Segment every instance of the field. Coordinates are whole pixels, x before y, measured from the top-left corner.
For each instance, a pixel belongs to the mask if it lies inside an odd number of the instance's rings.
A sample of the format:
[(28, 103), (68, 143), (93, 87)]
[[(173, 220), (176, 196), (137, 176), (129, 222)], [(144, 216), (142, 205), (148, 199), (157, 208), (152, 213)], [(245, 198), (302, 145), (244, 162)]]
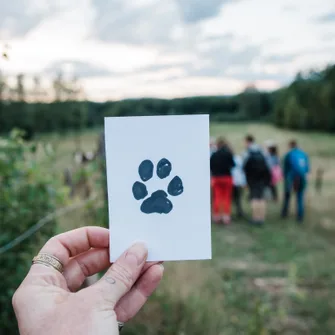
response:
[[(279, 142), (281, 154), (285, 152), (288, 139), (296, 138), (301, 146), (310, 154), (312, 167), (307, 198), (307, 219), (304, 225), (297, 225), (293, 218), (283, 221), (279, 219), (280, 208), (275, 204), (270, 204), (266, 226), (261, 229), (253, 229), (243, 222), (235, 222), (229, 227), (212, 225), (213, 260), (197, 262), (173, 262), (165, 264), (165, 276), (160, 288), (134, 320), (125, 327), (123, 334), (199, 335), (270, 334), (304, 334), (323, 335), (334, 334), (335, 324), (335, 149), (335, 136), (317, 133), (296, 133), (277, 129), (270, 125), (238, 123), (234, 124), (212, 124), (211, 129), (211, 136), (223, 135), (230, 141), (235, 151), (240, 153), (243, 149), (243, 138), (246, 133), (253, 133), (260, 144), (270, 138)], [(58, 172), (60, 176), (65, 167), (73, 165), (73, 151), (79, 146), (85, 150), (95, 150), (99, 130), (79, 134), (71, 134), (64, 136), (44, 136), (39, 139), (53, 143), (58, 159), (45, 167)], [(97, 224), (92, 216), (87, 216), (85, 211), (79, 211), (59, 220), (58, 231), (65, 231), (82, 225)], [(318, 194), (314, 189), (315, 172), (319, 166), (325, 170), (322, 193)], [(246, 200), (243, 207), (248, 208)]]

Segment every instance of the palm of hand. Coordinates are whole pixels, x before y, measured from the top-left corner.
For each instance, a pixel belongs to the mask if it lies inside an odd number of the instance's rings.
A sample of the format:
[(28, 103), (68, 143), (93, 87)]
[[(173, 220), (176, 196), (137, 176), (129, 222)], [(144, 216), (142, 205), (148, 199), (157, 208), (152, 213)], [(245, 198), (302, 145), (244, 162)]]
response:
[[(110, 335), (119, 334), (117, 320), (126, 322), (136, 314), (157, 286), (162, 277), (163, 270), (161, 266), (156, 263), (145, 263), (146, 257), (146, 249), (136, 244), (121, 256), (106, 273), (102, 279), (91, 287), (77, 291), (86, 277), (98, 272), (107, 267), (109, 263), (108, 240), (108, 231), (102, 228), (83, 228), (59, 236), (58, 240), (54, 238), (46, 244), (42, 251), (51, 253), (61, 259), (65, 269), (62, 274), (53, 269), (40, 264), (33, 265), (30, 271), (13, 298), (13, 304), (17, 318), (21, 335), (41, 335), (47, 333), (51, 335), (81, 334)], [(74, 243), (74, 236), (80, 232), (86, 234), (88, 243), (85, 247), (73, 248), (80, 252), (76, 254), (70, 251), (66, 261), (62, 253), (59, 244), (68, 251), (71, 250), (64, 236), (68, 234), (73, 234), (69, 240)], [(95, 237), (98, 243), (93, 242)]]

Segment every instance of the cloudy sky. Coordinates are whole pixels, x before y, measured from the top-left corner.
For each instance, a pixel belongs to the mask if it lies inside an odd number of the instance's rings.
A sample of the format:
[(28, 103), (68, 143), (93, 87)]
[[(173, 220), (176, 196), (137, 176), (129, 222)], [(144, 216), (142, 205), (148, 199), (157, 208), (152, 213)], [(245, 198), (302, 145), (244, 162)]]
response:
[(7, 76), (22, 72), (30, 76), (42, 73), (44, 78), (51, 78), (61, 70), (79, 77), (89, 99), (100, 100), (145, 96), (156, 97), (171, 97), (197, 95), (233, 94), (242, 90), (248, 83), (255, 83), (259, 89), (271, 90), (291, 81), (297, 71), (320, 67), (335, 62), (335, 0), (112, 0), (0, 0), (0, 43), (10, 43), (9, 61), (1, 60), (0, 67)]

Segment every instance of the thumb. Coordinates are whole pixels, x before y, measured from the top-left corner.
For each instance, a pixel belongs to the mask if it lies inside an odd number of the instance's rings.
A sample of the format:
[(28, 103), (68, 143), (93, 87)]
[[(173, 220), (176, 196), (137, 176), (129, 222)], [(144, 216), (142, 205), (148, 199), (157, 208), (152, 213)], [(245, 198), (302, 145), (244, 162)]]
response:
[(147, 247), (142, 243), (136, 243), (122, 254), (108, 270), (104, 276), (91, 288), (97, 290), (101, 293), (104, 300), (113, 308), (120, 299), (130, 290), (137, 280), (146, 261), (148, 252)]

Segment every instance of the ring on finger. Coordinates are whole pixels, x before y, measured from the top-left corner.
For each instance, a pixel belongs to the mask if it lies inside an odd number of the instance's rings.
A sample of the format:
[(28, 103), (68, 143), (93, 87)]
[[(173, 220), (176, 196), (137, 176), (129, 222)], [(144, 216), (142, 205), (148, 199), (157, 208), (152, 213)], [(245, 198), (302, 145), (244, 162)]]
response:
[(124, 323), (122, 322), (117, 321), (118, 325), (118, 327), (119, 333), (121, 331), (124, 326)]
[(50, 254), (46, 253), (39, 253), (33, 258), (32, 263), (33, 264), (41, 264), (50, 267), (54, 268), (56, 270), (61, 273), (63, 272), (63, 265), (61, 261), (56, 257)]

